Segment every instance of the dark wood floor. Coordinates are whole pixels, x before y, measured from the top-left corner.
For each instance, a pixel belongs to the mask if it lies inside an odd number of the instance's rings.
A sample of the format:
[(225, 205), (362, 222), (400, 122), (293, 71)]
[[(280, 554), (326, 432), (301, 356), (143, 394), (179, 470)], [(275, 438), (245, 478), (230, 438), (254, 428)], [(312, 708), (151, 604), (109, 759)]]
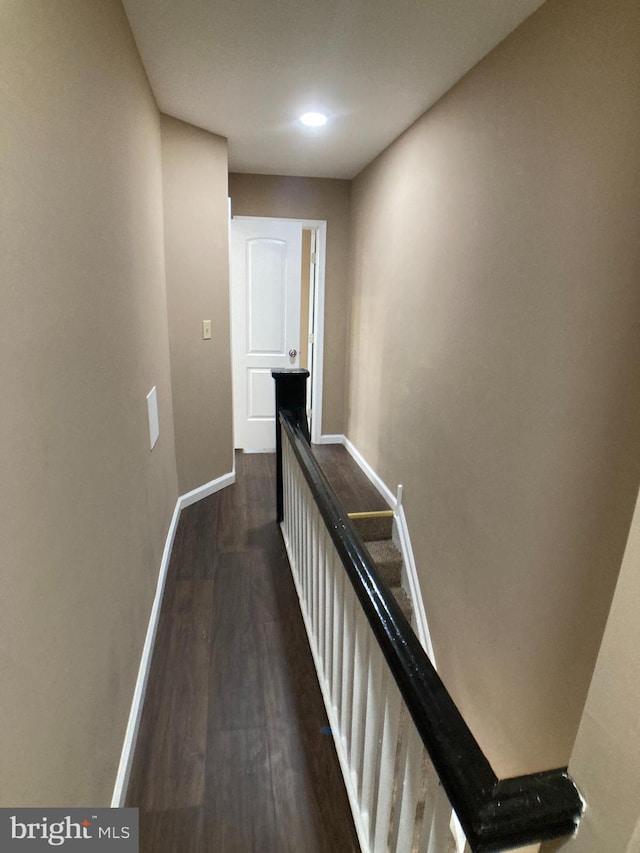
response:
[[(160, 853), (288, 853), (348, 853), (359, 848), (280, 533), (274, 519), (275, 464), (274, 455), (236, 455), (237, 483), (183, 511), (176, 533), (126, 805), (140, 807), (141, 851)], [(354, 509), (371, 509), (376, 497), (365, 479), (351, 473), (338, 448), (319, 448), (328, 476)]]
[(340, 445), (314, 445), (313, 450), (326, 476), (347, 512), (367, 512), (390, 509), (388, 505), (379, 493), (356, 464), (346, 449)]

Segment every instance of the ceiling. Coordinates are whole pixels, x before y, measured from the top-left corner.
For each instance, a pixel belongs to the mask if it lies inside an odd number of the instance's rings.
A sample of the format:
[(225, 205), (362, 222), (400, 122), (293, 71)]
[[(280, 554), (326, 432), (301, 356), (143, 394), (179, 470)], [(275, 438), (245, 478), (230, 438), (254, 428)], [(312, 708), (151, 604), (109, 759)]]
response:
[[(122, 0), (157, 102), (162, 112), (229, 138), (229, 170), (253, 173), (352, 178), (538, 6), (541, 0), (254, 0)], [(307, 110), (325, 111), (331, 119), (323, 129), (304, 129), (296, 119)]]

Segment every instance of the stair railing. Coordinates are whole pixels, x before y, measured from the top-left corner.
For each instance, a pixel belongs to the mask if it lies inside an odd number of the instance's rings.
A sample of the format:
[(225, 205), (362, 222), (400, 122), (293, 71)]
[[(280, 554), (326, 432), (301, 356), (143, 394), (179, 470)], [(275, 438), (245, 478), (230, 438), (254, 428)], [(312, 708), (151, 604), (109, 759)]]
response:
[(273, 371), (277, 390), (278, 516), (362, 851), (374, 853), (443, 853), (451, 849), (449, 822), (453, 807), (473, 853), (505, 850), (574, 833), (584, 808), (581, 798), (565, 768), (500, 780), (494, 772), (401, 611), (315, 459), (309, 442), (304, 411), (306, 371)]

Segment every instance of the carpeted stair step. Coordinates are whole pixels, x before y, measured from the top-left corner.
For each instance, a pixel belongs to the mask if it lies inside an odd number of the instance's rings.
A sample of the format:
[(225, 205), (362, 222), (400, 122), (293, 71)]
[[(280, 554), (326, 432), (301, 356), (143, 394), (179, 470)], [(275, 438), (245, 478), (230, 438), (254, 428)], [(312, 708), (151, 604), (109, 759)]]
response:
[(383, 578), (390, 588), (400, 586), (401, 582), (402, 564), (402, 556), (400, 552), (393, 542), (389, 539), (367, 542), (366, 546), (371, 556), (378, 567)]
[(364, 542), (378, 541), (392, 538), (393, 518), (393, 513), (390, 509), (381, 511), (349, 513), (349, 517), (359, 533)]
[(389, 510), (349, 513), (349, 517), (358, 531), (370, 553), (406, 618), (411, 622), (412, 618), (412, 603), (406, 592), (401, 586), (402, 564), (402, 555), (391, 539), (393, 527), (393, 512)]
[(412, 619), (412, 604), (410, 599), (403, 587), (399, 586), (395, 586), (390, 588), (395, 599), (399, 605), (404, 615), (411, 625)]

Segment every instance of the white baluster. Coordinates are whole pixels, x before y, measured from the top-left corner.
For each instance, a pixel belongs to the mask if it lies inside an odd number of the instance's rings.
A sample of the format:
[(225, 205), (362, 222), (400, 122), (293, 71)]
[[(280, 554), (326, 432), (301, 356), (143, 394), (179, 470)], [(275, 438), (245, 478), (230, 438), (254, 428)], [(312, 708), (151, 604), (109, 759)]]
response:
[(306, 511), (308, 519), (308, 529), (309, 535), (307, 545), (307, 551), (305, 559), (305, 570), (307, 581), (307, 606), (310, 629), (312, 633), (311, 642), (315, 639), (314, 629), (312, 616), (314, 598), (313, 593), (314, 571), (313, 573), (314, 564), (313, 560), (315, 543), (314, 534), (314, 521), (312, 508), (305, 489), (305, 499)]
[(311, 620), (312, 605), (313, 599), (313, 552), (314, 544), (313, 523), (312, 506), (310, 496), (305, 484), (304, 491), (305, 513), (307, 520), (307, 529), (306, 550), (304, 562), (306, 585), (306, 602), (308, 618)]
[(326, 662), (324, 659), (324, 633), (325, 629), (324, 620), (324, 580), (325, 558), (325, 526), (319, 511), (317, 514), (317, 547), (316, 551), (317, 557), (316, 580), (316, 604), (315, 613), (317, 646), (318, 656), (322, 663), (322, 676), (326, 677)]
[(324, 570), (324, 586), (323, 601), (324, 623), (324, 668), (326, 685), (330, 695), (332, 695), (333, 675), (333, 644), (334, 640), (333, 633), (333, 614), (334, 558), (335, 550), (328, 531), (323, 527), (324, 549), (324, 558), (323, 562)]
[(351, 724), (351, 743), (350, 766), (352, 774), (357, 780), (357, 791), (361, 793), (364, 728), (366, 711), (367, 683), (369, 670), (369, 658), (368, 641), (370, 632), (361, 607), (357, 601), (356, 611), (353, 702)]
[(309, 607), (309, 577), (311, 529), (311, 519), (307, 502), (307, 497), (305, 484), (301, 482), (303, 522), (303, 550), (301, 564), (300, 568), (301, 572), (305, 611), (308, 615)]
[(435, 790), (431, 791), (426, 804), (422, 831), (419, 848), (419, 853), (441, 853), (448, 850), (451, 837), (451, 831), (450, 826), (452, 810), (444, 789), (433, 770), (430, 780)]
[(380, 750), (381, 757), (377, 793), (377, 803), (375, 813), (375, 827), (370, 847), (373, 853), (386, 853), (390, 827), (391, 813), (400, 720), (401, 696), (389, 669), (385, 667), (383, 681), (386, 688), (385, 705), (382, 739)]
[(342, 662), (341, 714), (340, 719), (341, 731), (347, 756), (350, 762), (351, 748), (350, 738), (351, 732), (351, 719), (353, 703), (354, 676), (355, 636), (355, 614), (356, 606), (355, 594), (349, 580), (345, 575), (343, 583), (344, 595), (343, 621), (344, 629), (343, 633)]
[(334, 563), (333, 610), (333, 656), (332, 679), (332, 699), (338, 720), (341, 720), (342, 692), (342, 673), (343, 659), (348, 641), (344, 624), (344, 592), (345, 574), (343, 566), (338, 554), (334, 550)]
[(299, 584), (303, 595), (304, 595), (303, 578), (304, 539), (304, 528), (305, 520), (301, 482), (301, 471), (296, 467), (295, 481), (296, 483), (296, 497), (298, 522), (297, 541), (298, 545), (297, 556), (297, 564), (296, 568), (298, 584)]
[(420, 790), (420, 780), (423, 750), (422, 742), (411, 719), (406, 715), (404, 722), (406, 729), (403, 733), (400, 766), (400, 775), (397, 794), (399, 807), (397, 817), (397, 833), (395, 843), (390, 847), (397, 853), (410, 853), (412, 848), (416, 817), (416, 813)]
[(318, 608), (318, 519), (313, 505), (310, 509), (311, 513), (311, 559), (309, 565), (311, 572), (310, 584), (311, 598), (309, 610), (309, 614), (311, 618), (311, 630), (313, 634), (313, 642), (318, 643), (318, 620), (317, 616)]
[(294, 468), (290, 456), (290, 449), (287, 444), (287, 453), (288, 459), (287, 472), (289, 503), (289, 510), (290, 518), (288, 523), (290, 547), (292, 552), (295, 552), (296, 528), (296, 510), (295, 481)]
[(386, 662), (372, 632), (369, 627), (369, 669), (367, 683), (367, 692), (365, 712), (365, 726), (363, 744), (362, 782), (360, 795), (362, 812), (368, 815), (368, 826), (369, 838), (371, 843), (376, 818), (375, 811), (377, 782), (380, 766), (382, 730), (385, 707), (385, 698), (383, 686), (383, 671), (387, 669)]
[(283, 527), (286, 532), (286, 538), (290, 547), (292, 542), (291, 521), (291, 507), (290, 494), (288, 493), (289, 485), (292, 473), (288, 457), (288, 446), (283, 436), (282, 449), (282, 466), (283, 488)]
[(294, 540), (293, 551), (295, 564), (294, 571), (296, 579), (300, 584), (300, 566), (301, 544), (301, 523), (300, 500), (298, 478), (298, 472), (297, 467), (293, 470), (292, 481), (293, 500), (294, 514)]

